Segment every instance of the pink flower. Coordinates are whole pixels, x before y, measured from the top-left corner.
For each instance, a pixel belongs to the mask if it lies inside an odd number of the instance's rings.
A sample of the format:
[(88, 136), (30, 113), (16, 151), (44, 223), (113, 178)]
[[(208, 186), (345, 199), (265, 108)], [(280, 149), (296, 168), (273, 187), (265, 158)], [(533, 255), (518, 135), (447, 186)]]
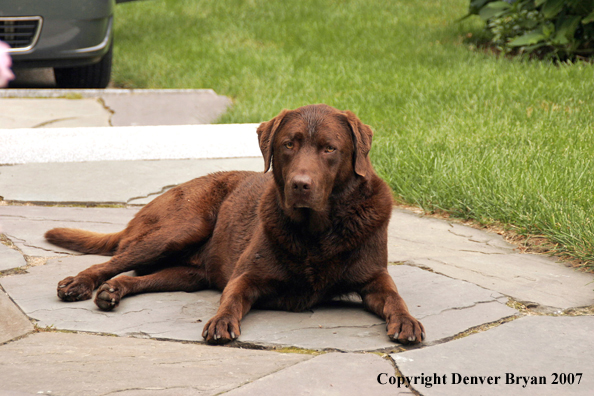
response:
[(12, 64), (11, 58), (7, 51), (11, 48), (5, 43), (0, 41), (0, 88), (7, 86), (9, 81), (15, 77), (10, 68)]

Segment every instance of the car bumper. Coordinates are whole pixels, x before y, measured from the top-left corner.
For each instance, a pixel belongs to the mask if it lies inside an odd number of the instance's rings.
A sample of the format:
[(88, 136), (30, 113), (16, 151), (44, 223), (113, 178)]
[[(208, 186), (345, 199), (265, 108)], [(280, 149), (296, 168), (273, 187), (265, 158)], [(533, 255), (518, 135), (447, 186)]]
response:
[[(39, 16), (17, 15), (25, 12), (26, 7), (22, 7), (11, 16), (7, 10), (3, 10), (0, 21), (26, 17), (38, 19), (38, 31), (30, 45), (20, 48), (16, 47), (10, 50), (14, 68), (37, 67), (67, 67), (89, 65), (97, 62), (106, 54), (110, 47), (113, 35), (113, 14), (114, 0), (72, 0), (59, 3), (66, 5), (62, 7), (57, 6)], [(74, 17), (72, 10), (77, 10)]]

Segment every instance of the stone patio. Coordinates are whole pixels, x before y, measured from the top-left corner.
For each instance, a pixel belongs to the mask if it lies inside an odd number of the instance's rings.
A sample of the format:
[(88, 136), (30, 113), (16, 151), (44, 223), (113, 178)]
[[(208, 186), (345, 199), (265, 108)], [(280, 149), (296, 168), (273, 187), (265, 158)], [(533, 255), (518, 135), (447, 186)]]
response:
[[(63, 278), (109, 258), (80, 254), (48, 244), (42, 233), (53, 227), (76, 227), (101, 232), (121, 230), (141, 207), (137, 206), (103, 208), (0, 205), (0, 217), (5, 244), (0, 245), (2, 268), (0, 303), (3, 319), (0, 331), (0, 371), (1, 389), (28, 394), (101, 395), (115, 393), (127, 395), (242, 394), (276, 394), (288, 385), (287, 394), (317, 393), (354, 395), (363, 393), (413, 395), (443, 395), (501, 394), (513, 390), (514, 394), (589, 394), (593, 376), (590, 334), (594, 326), (593, 316), (530, 316), (513, 308), (515, 301), (531, 302), (542, 313), (592, 305), (591, 275), (575, 271), (546, 257), (520, 254), (498, 235), (396, 209), (389, 228), (390, 272), (414, 315), (425, 324), (428, 340), (420, 347), (405, 347), (388, 341), (382, 320), (364, 310), (356, 298), (325, 305), (303, 313), (253, 310), (244, 318), (240, 340), (222, 348), (205, 345), (200, 335), (204, 324), (217, 310), (220, 292), (208, 290), (195, 293), (157, 293), (128, 297), (113, 312), (101, 312), (91, 300), (66, 304), (56, 297), (56, 283)], [(395, 376), (446, 376), (447, 384), (399, 386), (385, 382)], [(520, 376), (545, 376), (548, 385), (505, 384), (507, 372)], [(580, 385), (551, 385), (552, 374), (582, 373)], [(491, 375), (502, 377), (497, 385), (464, 385), (453, 380)], [(141, 187), (123, 183), (109, 189), (124, 199), (139, 194)], [(70, 201), (69, 194), (77, 194), (76, 188), (65, 186), (62, 192), (63, 200)], [(79, 385), (67, 381), (72, 374), (89, 378)], [(25, 372), (37, 373), (26, 379)], [(107, 382), (101, 378), (120, 378)]]
[[(105, 256), (81, 255), (44, 242), (43, 232), (55, 227), (72, 227), (107, 233), (122, 229), (143, 204), (175, 185), (210, 172), (230, 169), (263, 170), (261, 158), (160, 159), (157, 148), (170, 137), (165, 127), (150, 135), (148, 158), (89, 159), (84, 162), (55, 162), (35, 163), (34, 159), (0, 166), (0, 396), (47, 395), (252, 395), (320, 395), (590, 395), (594, 386), (594, 308), (594, 275), (577, 271), (547, 256), (522, 254), (497, 234), (395, 208), (389, 230), (389, 270), (412, 313), (424, 323), (428, 338), (421, 346), (405, 347), (388, 341), (383, 320), (365, 311), (357, 297), (338, 301), (300, 313), (254, 310), (244, 318), (240, 340), (225, 346), (206, 346), (200, 335), (204, 324), (217, 310), (220, 292), (209, 290), (193, 293), (158, 293), (127, 297), (114, 312), (102, 312), (90, 301), (65, 303), (56, 298), (56, 282), (91, 265), (108, 260)], [(12, 153), (17, 146), (27, 152), (27, 144), (3, 138), (19, 139), (19, 133), (0, 133), (1, 153)], [(111, 101), (113, 107), (131, 100), (149, 100), (138, 95), (124, 93)], [(43, 123), (44, 117), (23, 119)], [(92, 116), (79, 122), (97, 122)], [(221, 141), (231, 141), (226, 134), (222, 132)], [(212, 106), (227, 106), (223, 99)], [(55, 120), (54, 114), (46, 114), (46, 120)], [(90, 91), (81, 97), (95, 98)], [(556, 375), (561, 384), (552, 384)], [(127, 122), (133, 123), (133, 110)]]

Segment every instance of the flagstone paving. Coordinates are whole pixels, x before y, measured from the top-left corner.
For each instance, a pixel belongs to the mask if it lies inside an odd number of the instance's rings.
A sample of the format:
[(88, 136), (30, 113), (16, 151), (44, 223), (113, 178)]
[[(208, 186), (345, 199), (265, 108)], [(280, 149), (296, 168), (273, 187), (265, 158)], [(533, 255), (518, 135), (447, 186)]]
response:
[(0, 325), (0, 345), (3, 343), (15, 338), (19, 337), (32, 331), (33, 330), (33, 326), (31, 322), (11, 300), (7, 294), (0, 290), (0, 312), (1, 316)]
[(132, 338), (109, 337), (83, 334), (53, 333), (38, 333), (0, 347), (0, 394), (7, 390), (37, 394), (69, 396), (92, 395), (164, 395), (168, 396), (187, 395), (217, 395), (312, 358), (310, 355), (292, 354), (232, 348), (223, 348)]
[[(47, 262), (43, 265), (29, 267), (26, 274), (1, 278), (0, 283), (25, 312), (42, 327), (51, 326), (62, 329), (100, 332), (122, 335), (144, 334), (156, 338), (201, 341), (202, 326), (216, 311), (220, 294), (214, 290), (195, 293), (164, 293), (140, 295), (125, 299), (114, 312), (102, 312), (90, 301), (64, 303), (56, 297), (56, 285), (63, 278), (73, 275), (94, 264), (105, 262), (108, 258), (102, 256), (82, 255), (52, 245), (43, 240), (43, 233), (53, 227), (70, 227), (83, 228), (99, 232), (120, 231), (139, 208), (85, 208), (18, 206), (1, 206), (0, 213), (6, 234), (25, 255), (43, 257)], [(254, 311), (243, 320), (241, 343), (268, 346), (292, 346), (310, 349), (326, 349), (350, 351), (390, 349), (395, 345), (385, 335), (385, 325), (380, 318), (364, 311), (360, 302), (355, 300), (322, 307), (303, 313), (292, 313), (280, 311)], [(482, 288), (470, 283), (442, 276), (406, 265), (391, 265), (389, 270), (414, 315), (424, 322), (430, 343), (451, 337), (472, 327), (514, 315), (516, 311), (506, 305), (508, 298), (500, 293)]]
[(583, 273), (563, 265), (544, 255), (522, 254), (500, 236), (455, 223), (419, 216), (413, 213), (401, 211), (397, 214), (398, 220), (390, 223), (389, 238), (389, 261), (402, 262), (428, 269), (447, 276), (468, 281), (491, 290), (495, 290), (530, 305), (537, 306), (547, 311), (594, 305), (592, 274)]
[[(412, 387), (425, 396), (471, 394), (487, 396), (494, 395), (591, 395), (594, 388), (594, 341), (591, 336), (594, 331), (594, 316), (568, 317), (528, 316), (484, 332), (429, 348), (392, 355), (401, 373), (413, 381), (416, 375), (417, 384)], [(421, 385), (421, 377), (430, 378)], [(446, 379), (437, 384), (435, 377), (442, 379)]]
[(13, 268), (21, 267), (26, 265), (26, 261), (21, 253), (15, 249), (12, 249), (5, 245), (0, 244), (0, 271), (7, 270)]
[[(128, 297), (113, 312), (101, 312), (91, 300), (65, 304), (56, 297), (57, 281), (110, 258), (92, 255), (82, 255), (46, 243), (41, 236), (49, 228), (67, 226), (108, 233), (122, 229), (140, 207), (98, 208), (0, 205), (0, 220), (5, 238), (12, 246), (1, 245), (0, 253), (22, 256), (10, 266), (16, 268), (0, 277), (0, 285), (6, 292), (0, 302), (3, 317), (10, 318), (0, 329), (3, 341), (14, 340), (0, 347), (0, 365), (13, 360), (19, 363), (0, 370), (1, 389), (21, 392), (55, 394), (163, 394), (276, 393), (282, 388), (288, 394), (316, 393), (356, 395), (368, 390), (376, 394), (413, 394), (410, 388), (390, 384), (390, 377), (405, 376), (446, 376), (449, 382), (428, 387), (419, 383), (410, 385), (419, 394), (500, 394), (513, 385), (465, 385), (463, 377), (496, 376), (546, 376), (549, 385), (513, 386), (513, 390), (527, 395), (553, 394), (561, 389), (567, 394), (585, 394), (590, 374), (592, 345), (587, 336), (594, 326), (594, 317), (528, 316), (511, 307), (518, 297), (505, 288), (505, 274), (499, 277), (501, 283), (484, 285), (429, 270), (421, 261), (441, 256), (455, 263), (479, 257), (501, 258), (504, 264), (514, 260), (520, 274), (524, 262), (542, 263), (542, 268), (530, 267), (534, 273), (532, 301), (559, 310), (566, 301), (578, 301), (571, 308), (587, 305), (591, 277), (544, 257), (520, 254), (498, 235), (427, 217), (395, 209), (389, 230), (390, 271), (412, 313), (425, 324), (428, 340), (419, 348), (403, 347), (388, 341), (383, 320), (365, 311), (357, 298), (330, 303), (302, 313), (254, 310), (244, 318), (240, 339), (228, 347), (205, 346), (200, 335), (204, 324), (217, 310), (220, 292), (209, 290), (193, 293), (157, 293)], [(66, 373), (88, 375), (90, 368), (76, 369), (81, 363), (111, 378), (115, 369), (127, 374), (132, 357), (139, 373), (111, 383), (92, 378), (76, 386), (65, 380)], [(146, 356), (147, 351), (172, 349), (182, 356), (175, 363), (186, 369), (218, 374), (193, 376), (175, 375), (166, 369), (161, 375), (153, 373), (154, 367), (170, 367), (166, 357)], [(231, 369), (219, 353), (229, 350), (230, 355), (242, 350), (242, 359), (253, 359), (254, 371)], [(551, 384), (552, 374), (582, 373), (582, 383), (560, 388)], [(566, 287), (566, 295), (548, 296), (551, 300), (540, 300), (540, 290), (552, 283), (556, 287)], [(21, 364), (36, 368), (32, 379), (24, 380)], [(199, 350), (204, 358), (194, 361), (186, 355)], [(281, 354), (275, 351), (312, 351), (306, 354)], [(557, 282), (550, 276), (552, 268), (562, 273)], [(370, 352), (390, 352), (388, 360)], [(475, 271), (483, 271), (484, 263), (477, 259)], [(110, 355), (114, 365), (106, 363), (102, 354)], [(39, 359), (39, 355), (57, 357), (55, 365), (49, 358)], [(16, 360), (13, 355), (17, 349), (23, 351)], [(313, 351), (331, 352), (318, 357)], [(226, 373), (235, 373), (226, 381)]]
[[(543, 255), (522, 254), (499, 235), (445, 220), (426, 217), (395, 208), (389, 230), (389, 271), (410, 309), (426, 326), (427, 339), (421, 346), (405, 347), (388, 341), (383, 320), (365, 311), (356, 297), (327, 304), (302, 313), (254, 310), (244, 318), (240, 340), (225, 346), (205, 346), (200, 336), (202, 327), (217, 309), (220, 292), (209, 290), (192, 293), (157, 293), (128, 297), (112, 313), (99, 311), (90, 300), (66, 304), (56, 297), (56, 282), (89, 266), (110, 259), (102, 256), (82, 255), (46, 243), (42, 234), (53, 227), (73, 227), (108, 233), (122, 229), (140, 207), (173, 186), (209, 172), (234, 169), (263, 171), (261, 158), (191, 159), (161, 159), (158, 150), (140, 154), (154, 160), (108, 161), (89, 157), (86, 162), (53, 162), (52, 152), (39, 164), (43, 152), (19, 143), (23, 153), (13, 165), (0, 165), (0, 373), (0, 396), (47, 395), (110, 395), (133, 396), (246, 394), (283, 395), (325, 394), (334, 395), (388, 394), (393, 395), (590, 395), (593, 388), (594, 275), (577, 271)], [(94, 99), (112, 93), (111, 107), (129, 108), (108, 119), (130, 125), (146, 118), (141, 102), (152, 98), (128, 92), (80, 92), (81, 97)], [(101, 117), (77, 117), (78, 124), (46, 112), (47, 120), (58, 126), (96, 126), (109, 109), (103, 108)], [(146, 136), (153, 150), (172, 136), (165, 127)], [(17, 134), (4, 132), (0, 156), (12, 155)], [(193, 92), (214, 100), (212, 117), (230, 103), (212, 92)], [(196, 122), (192, 103), (185, 103), (185, 117), (169, 117), (170, 124)], [(24, 124), (45, 121), (20, 115)], [(64, 96), (64, 92), (49, 90), (42, 95)], [(79, 106), (96, 106), (95, 102), (81, 101)], [(25, 97), (35, 96), (30, 92), (15, 92)], [(234, 142), (223, 133), (219, 140)], [(402, 377), (410, 378), (410, 388)]]
[(0, 125), (4, 128), (39, 128), (95, 126), (136, 126), (209, 124), (215, 122), (226, 110), (232, 102), (229, 98), (216, 94), (212, 89), (166, 89), (162, 90), (142, 89), (0, 89)]

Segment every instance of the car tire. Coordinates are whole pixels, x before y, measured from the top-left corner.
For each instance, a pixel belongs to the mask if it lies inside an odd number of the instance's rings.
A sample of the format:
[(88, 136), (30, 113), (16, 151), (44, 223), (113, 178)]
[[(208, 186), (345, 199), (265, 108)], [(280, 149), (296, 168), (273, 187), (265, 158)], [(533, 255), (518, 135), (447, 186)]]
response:
[(113, 44), (98, 63), (86, 66), (59, 68), (54, 68), (54, 73), (57, 86), (61, 88), (106, 88), (110, 80), (112, 63)]

